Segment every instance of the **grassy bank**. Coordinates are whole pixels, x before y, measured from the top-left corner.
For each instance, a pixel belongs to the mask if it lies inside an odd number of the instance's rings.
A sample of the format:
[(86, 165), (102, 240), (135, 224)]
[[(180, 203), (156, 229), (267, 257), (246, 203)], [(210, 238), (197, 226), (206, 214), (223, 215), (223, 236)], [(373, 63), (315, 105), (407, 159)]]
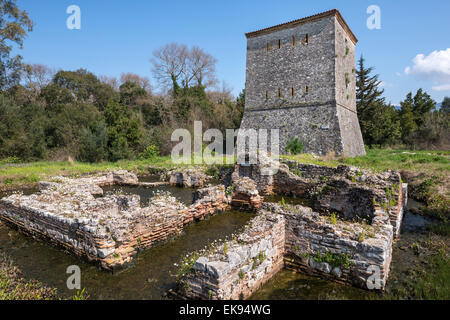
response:
[(111, 163), (110, 162), (98, 163), (64, 162), (46, 162), (46, 161), (27, 163), (10, 163), (0, 162), (0, 190), (12, 189), (20, 187), (30, 186), (51, 176), (61, 175), (63, 176), (74, 177), (82, 175), (121, 169), (130, 170), (143, 174), (148, 172), (149, 167), (155, 166), (158, 167), (171, 167), (172, 165), (169, 157), (161, 157), (152, 161), (146, 160), (127, 160)]
[[(410, 263), (400, 263), (406, 265), (407, 269), (392, 273), (390, 291), (382, 298), (393, 299), (450, 299), (449, 237), (450, 163), (450, 151), (418, 151), (378, 149), (370, 149), (366, 156), (353, 158), (317, 157), (305, 154), (282, 157), (307, 163), (330, 166), (351, 165), (380, 172), (388, 170), (399, 170), (403, 180), (409, 184), (409, 196), (425, 203), (418, 213), (440, 218), (441, 222), (434, 224), (426, 237), (420, 240), (416, 238), (401, 237), (401, 251), (413, 258), (409, 259)], [(169, 157), (159, 157), (152, 160), (126, 160), (113, 163), (100, 163), (94, 164), (75, 162), (50, 162), (16, 163), (12, 161), (0, 161), (0, 190), (21, 188), (35, 185), (39, 181), (57, 175), (72, 177), (120, 169), (131, 170), (139, 174), (149, 174), (161, 169), (167, 169), (188, 165), (174, 165)], [(19, 271), (7, 258), (2, 256), (0, 250), (0, 299), (50, 299), (57, 298), (53, 289), (46, 288), (37, 282), (24, 280)]]

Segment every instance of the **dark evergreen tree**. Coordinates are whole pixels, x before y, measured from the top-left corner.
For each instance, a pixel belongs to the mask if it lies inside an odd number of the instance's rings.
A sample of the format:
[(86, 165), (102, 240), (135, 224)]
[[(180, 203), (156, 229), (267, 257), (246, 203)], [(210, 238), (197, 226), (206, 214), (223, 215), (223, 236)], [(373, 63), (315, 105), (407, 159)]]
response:
[(400, 117), (402, 141), (407, 144), (411, 143), (410, 139), (412, 134), (417, 128), (413, 111), (413, 107), (414, 101), (413, 103), (412, 93), (410, 92), (407, 96), (405, 100), (400, 103), (401, 107), (399, 115)]
[(361, 56), (358, 63), (358, 69), (356, 72), (357, 81), (356, 82), (356, 101), (358, 117), (364, 141), (367, 145), (374, 145), (395, 144), (397, 139), (401, 136), (398, 127), (399, 124), (394, 106), (386, 105), (385, 100), (383, 96), (384, 90), (379, 88), (381, 83), (377, 74), (371, 75), (373, 67), (365, 68), (364, 63), (365, 59)]
[(434, 110), (435, 110), (436, 102), (425, 92), (420, 88), (417, 92), (413, 99), (413, 106), (412, 111), (413, 111), (416, 124), (419, 127), (423, 124), (424, 120), (424, 116)]
[(442, 103), (440, 110), (440, 112), (444, 112), (442, 113), (449, 114), (450, 112), (450, 97), (445, 97)]

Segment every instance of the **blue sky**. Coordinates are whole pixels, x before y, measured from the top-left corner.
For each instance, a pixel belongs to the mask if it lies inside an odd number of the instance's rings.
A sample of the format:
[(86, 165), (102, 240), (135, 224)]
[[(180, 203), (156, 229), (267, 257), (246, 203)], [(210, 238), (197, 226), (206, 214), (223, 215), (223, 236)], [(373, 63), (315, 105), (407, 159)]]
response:
[[(374, 66), (383, 83), (387, 100), (397, 105), (410, 90), (414, 92), (420, 87), (424, 88), (437, 102), (441, 102), (444, 96), (450, 96), (450, 20), (448, 16), (450, 1), (429, 0), (423, 1), (342, 0), (338, 1), (262, 0), (193, 0), (189, 1), (93, 0), (18, 0), (20, 8), (27, 10), (35, 24), (34, 31), (29, 34), (20, 53), (28, 63), (42, 63), (54, 68), (70, 70), (85, 68), (96, 74), (119, 77), (122, 72), (132, 72), (152, 79), (152, 84), (156, 85), (151, 74), (149, 60), (154, 49), (171, 42), (175, 42), (199, 46), (217, 58), (217, 77), (228, 84), (236, 95), (244, 88), (246, 44), (244, 33), (307, 16), (334, 8), (338, 8), (359, 40), (357, 47), (357, 56), (364, 55), (367, 65)], [(67, 7), (74, 4), (81, 8), (81, 30), (70, 30), (66, 28)], [(378, 5), (381, 10), (381, 30), (369, 30), (365, 24), (369, 16), (366, 12), (368, 5)]]

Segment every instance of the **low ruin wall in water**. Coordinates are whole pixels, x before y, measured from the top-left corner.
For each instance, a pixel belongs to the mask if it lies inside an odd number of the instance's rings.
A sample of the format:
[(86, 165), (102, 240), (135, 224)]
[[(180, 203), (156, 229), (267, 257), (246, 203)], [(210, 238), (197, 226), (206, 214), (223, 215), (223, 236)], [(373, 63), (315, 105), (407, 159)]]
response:
[[(165, 241), (182, 233), (185, 225), (213, 214), (235, 208), (257, 213), (243, 232), (211, 252), (203, 252), (193, 264), (186, 275), (178, 279), (178, 287), (173, 293), (177, 298), (198, 299), (232, 299), (247, 298), (283, 267), (366, 289), (384, 289), (389, 273), (393, 241), (398, 237), (407, 197), (406, 186), (396, 172), (375, 173), (348, 166), (328, 167), (288, 161), (280, 164), (274, 176), (263, 174), (272, 160), (262, 158), (258, 164), (247, 166), (236, 165), (227, 186), (219, 185), (195, 190), (193, 197), (193, 204), (187, 207), (168, 194), (158, 194), (150, 200), (148, 206), (140, 207), (140, 196), (117, 194), (102, 197), (104, 185), (142, 185), (134, 174), (124, 171), (89, 178), (71, 179), (57, 177), (48, 182), (40, 182), (40, 193), (27, 196), (15, 194), (0, 200), (0, 218), (39, 238), (43, 238), (89, 260), (99, 263), (104, 269), (112, 269), (131, 263), (139, 250), (153, 247), (158, 242)], [(186, 186), (203, 186), (206, 175), (187, 172), (175, 172), (167, 178), (169, 183)], [(287, 202), (263, 203), (265, 194), (304, 198), (308, 206), (292, 205)], [(145, 183), (146, 188), (161, 184)]]
[[(384, 290), (389, 273), (393, 242), (399, 234), (403, 213), (407, 199), (407, 185), (401, 182), (400, 175), (395, 172), (376, 173), (347, 166), (340, 166), (336, 168), (298, 163), (293, 160), (280, 165), (276, 174), (271, 176), (263, 175), (262, 171), (267, 169), (267, 162), (249, 166), (236, 165), (232, 178), (232, 187), (246, 180), (255, 190), (247, 192), (255, 197), (259, 194), (268, 195), (277, 194), (281, 195), (303, 197), (310, 203), (311, 207), (281, 203), (264, 203), (256, 209), (257, 215), (237, 238), (219, 246), (214, 252), (201, 255), (193, 265), (189, 274), (181, 278), (175, 294), (178, 298), (197, 299), (246, 299), (282, 267), (334, 281), (366, 289)], [(249, 239), (251, 244), (241, 239)]]
[[(14, 194), (0, 200), (0, 219), (17, 227), (22, 231), (38, 238), (42, 238), (49, 242), (96, 263), (109, 270), (131, 263), (139, 250), (150, 248), (156, 244), (181, 234), (185, 225), (194, 221), (203, 219), (207, 216), (230, 208), (230, 197), (226, 196), (224, 185), (196, 191), (202, 195), (188, 208), (169, 195), (161, 194), (151, 199), (147, 207), (140, 208), (140, 196), (120, 194), (100, 197), (103, 193), (101, 186), (118, 184), (136, 186), (140, 184), (134, 174), (123, 171), (102, 176), (74, 179), (55, 177), (49, 182), (40, 182), (40, 193), (27, 196), (20, 194)], [(147, 187), (152, 187), (152, 183), (143, 183)]]
[(179, 283), (178, 298), (191, 299), (209, 299), (234, 300), (247, 298), (276, 273), (283, 268), (285, 220), (283, 216), (266, 212), (252, 219), (243, 232), (238, 235), (235, 239), (227, 242), (212, 252), (197, 259), (190, 272)]

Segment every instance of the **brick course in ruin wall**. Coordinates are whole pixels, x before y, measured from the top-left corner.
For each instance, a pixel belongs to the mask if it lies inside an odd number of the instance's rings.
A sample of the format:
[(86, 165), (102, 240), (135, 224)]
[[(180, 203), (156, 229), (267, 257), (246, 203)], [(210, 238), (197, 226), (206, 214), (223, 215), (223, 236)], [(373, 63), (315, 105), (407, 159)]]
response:
[(226, 195), (224, 186), (206, 188), (198, 191), (201, 196), (191, 206), (187, 207), (178, 202), (175, 198), (165, 195), (154, 197), (147, 207), (140, 208), (138, 195), (116, 195), (94, 199), (93, 194), (98, 195), (104, 193), (99, 186), (119, 183), (123, 185), (138, 185), (137, 176), (124, 172), (116, 174), (75, 180), (59, 177), (52, 182), (40, 182), (41, 193), (28, 196), (16, 194), (0, 200), (0, 219), (17, 227), (22, 231), (35, 237), (44, 239), (90, 261), (97, 263), (105, 269), (112, 269), (132, 263), (138, 250), (149, 248), (160, 242), (181, 234), (186, 224), (203, 219), (207, 216), (230, 208), (231, 197)]
[(226, 242), (226, 253), (224, 249), (224, 245), (220, 245), (214, 252), (199, 258), (194, 265), (191, 274), (184, 278), (177, 293), (179, 298), (192, 299), (210, 299), (231, 300), (246, 299), (283, 267), (285, 218), (280, 215), (265, 212), (252, 219), (243, 232), (239, 234), (236, 240)]
[(392, 251), (393, 227), (389, 224), (381, 224), (373, 226), (339, 220), (334, 224), (329, 218), (322, 216), (308, 208), (300, 206), (284, 208), (276, 204), (268, 204), (263, 206), (264, 209), (284, 215), (286, 220), (285, 259), (286, 268), (318, 276), (337, 282), (344, 283), (367, 289), (367, 281), (374, 271), (368, 267), (380, 269), (380, 290), (383, 290), (388, 276)]

